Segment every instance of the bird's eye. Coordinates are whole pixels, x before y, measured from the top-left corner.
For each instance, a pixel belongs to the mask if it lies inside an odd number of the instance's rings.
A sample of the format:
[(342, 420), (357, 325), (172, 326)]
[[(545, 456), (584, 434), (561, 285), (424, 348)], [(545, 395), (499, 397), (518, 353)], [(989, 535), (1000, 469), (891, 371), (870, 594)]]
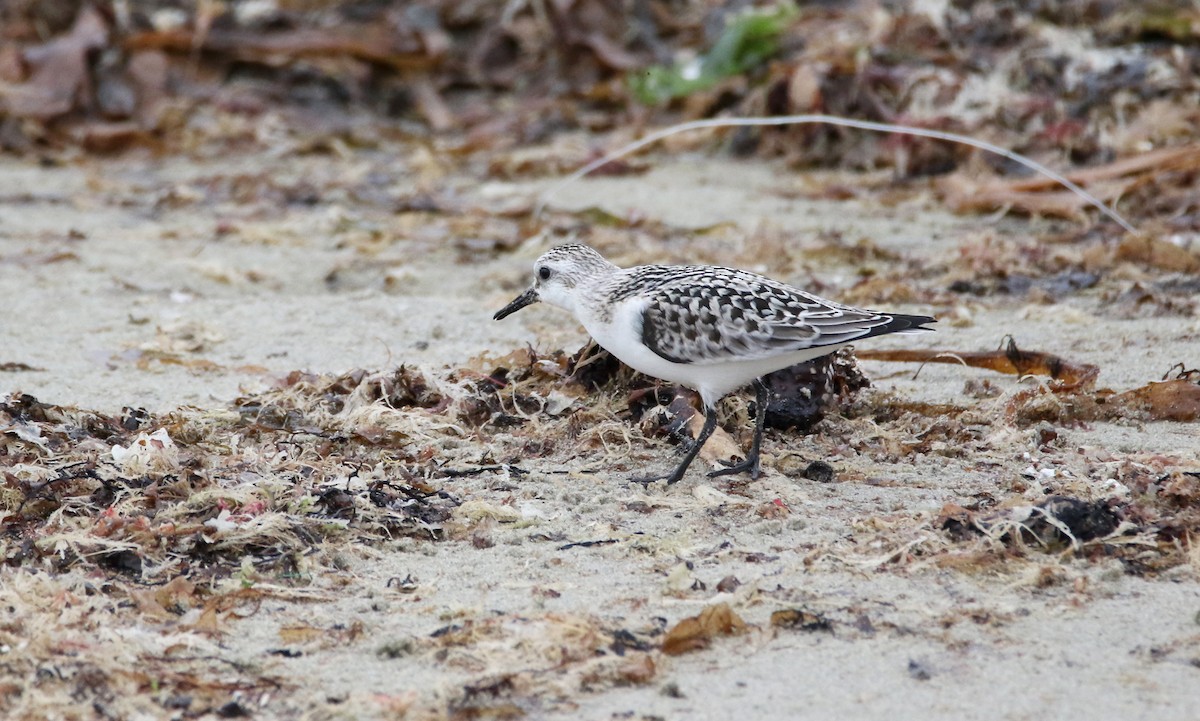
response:
[(538, 271), (538, 275), (541, 280), (548, 280), (551, 276), (552, 273), (550, 268), (546, 266), (541, 266)]

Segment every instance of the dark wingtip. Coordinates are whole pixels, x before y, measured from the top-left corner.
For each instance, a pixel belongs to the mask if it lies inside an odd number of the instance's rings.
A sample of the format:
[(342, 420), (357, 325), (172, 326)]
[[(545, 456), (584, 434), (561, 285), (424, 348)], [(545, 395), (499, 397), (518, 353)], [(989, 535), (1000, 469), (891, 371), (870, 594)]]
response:
[(917, 330), (932, 331), (936, 329), (923, 327), (928, 324), (932, 324), (937, 322), (937, 318), (928, 316), (906, 315), (893, 316), (893, 324), (897, 319), (901, 319), (908, 324), (901, 328), (897, 328), (897, 330)]
[(856, 340), (887, 334), (926, 331), (931, 331), (935, 329), (924, 326), (937, 322), (936, 318), (928, 316), (897, 314), (884, 314), (889, 318), (888, 322), (872, 328), (870, 332)]

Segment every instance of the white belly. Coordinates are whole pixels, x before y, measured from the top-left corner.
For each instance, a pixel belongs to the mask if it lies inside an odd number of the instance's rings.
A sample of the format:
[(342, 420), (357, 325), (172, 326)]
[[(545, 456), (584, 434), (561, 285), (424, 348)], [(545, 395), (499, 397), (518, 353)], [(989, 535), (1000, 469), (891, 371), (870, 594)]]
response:
[(586, 330), (598, 344), (627, 365), (647, 375), (692, 388), (699, 392), (705, 404), (711, 406), (724, 396), (747, 385), (766, 374), (836, 351), (844, 345), (834, 345), (797, 351), (772, 357), (741, 361), (735, 360), (705, 363), (676, 363), (659, 356), (641, 342), (641, 304), (632, 299), (620, 304), (607, 323), (589, 313), (582, 319)]

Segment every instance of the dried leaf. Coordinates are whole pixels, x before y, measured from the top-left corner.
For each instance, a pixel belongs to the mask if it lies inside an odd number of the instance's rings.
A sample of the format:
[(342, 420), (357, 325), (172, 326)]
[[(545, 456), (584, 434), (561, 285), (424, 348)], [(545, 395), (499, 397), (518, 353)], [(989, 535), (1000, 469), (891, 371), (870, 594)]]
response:
[[(1080, 220), (1089, 203), (1074, 192), (1065, 190), (1051, 191), (1017, 190), (1002, 182), (975, 180), (962, 173), (956, 173), (938, 180), (937, 187), (946, 205), (958, 213), (989, 211), (1000, 209), (1016, 210), (1030, 215)], [(1111, 201), (1121, 196), (1128, 188), (1128, 184), (1108, 185), (1103, 188), (1089, 187), (1089, 193), (1102, 200)]]
[(639, 653), (624, 660), (617, 668), (615, 672), (617, 677), (624, 683), (639, 685), (649, 684), (657, 674), (657, 667), (652, 656), (647, 653)]
[(385, 23), (361, 25), (344, 25), (336, 29), (299, 29), (269, 34), (242, 30), (195, 32), (187, 30), (152, 31), (133, 34), (125, 40), (124, 47), (129, 51), (158, 50), (191, 53), (202, 50), (253, 60), (267, 61), (281, 57), (295, 58), (302, 57), (347, 56), (401, 70), (428, 69), (436, 64), (437, 59), (429, 54), (420, 39), (414, 35), (401, 32)]
[(746, 630), (747, 625), (731, 608), (726, 602), (704, 608), (698, 616), (684, 618), (668, 631), (663, 639), (662, 652), (668, 655), (678, 655), (707, 647), (712, 639), (718, 636), (739, 634)]
[[(718, 465), (722, 461), (727, 461), (744, 458), (744, 453), (728, 432), (718, 426), (700, 451), (700, 457), (709, 464)], [(698, 435), (704, 424), (703, 414), (695, 413), (689, 421), (689, 428), (694, 438)]]
[(33, 366), (29, 364), (21, 362), (0, 362), (0, 372), (30, 372), (43, 371), (46, 369)]
[(195, 621), (190, 626), (191, 630), (212, 635), (219, 635), (223, 633), (221, 620), (218, 614), (218, 609), (219, 601), (214, 601), (206, 606)]
[(101, 122), (88, 122), (75, 132), (75, 137), (85, 149), (95, 153), (115, 153), (139, 144), (149, 143), (151, 136), (138, 123), (131, 121)]
[(812, 632), (817, 631), (832, 631), (832, 623), (822, 615), (808, 610), (796, 608), (776, 611), (771, 614), (770, 621), (771, 626), (778, 628), (786, 628)]
[[(961, 173), (954, 173), (939, 180), (937, 186), (947, 204), (957, 212), (1011, 208), (1031, 214), (1070, 218), (1077, 218), (1089, 205), (1088, 201), (1073, 192), (1064, 189), (1054, 180), (1041, 176), (1010, 181), (992, 180), (981, 181)], [(1193, 171), (1200, 167), (1200, 145), (1173, 148), (1165, 148), (1118, 160), (1105, 165), (1065, 174), (1067, 178), (1084, 187), (1093, 195), (1104, 201), (1115, 200), (1134, 186), (1144, 182), (1152, 183), (1166, 171)]]
[[(1190, 146), (1163, 148), (1116, 160), (1110, 163), (1065, 174), (1068, 179), (1077, 184), (1086, 186), (1100, 182), (1145, 173), (1158, 174), (1174, 170), (1192, 171), (1200, 168), (1200, 144)], [(1050, 188), (1059, 189), (1060, 185), (1052, 179), (1040, 175), (1035, 177), (1005, 183), (1004, 187), (1019, 192), (1033, 191)]]
[[(702, 431), (705, 420), (704, 414), (699, 411), (693, 403), (694, 394), (686, 393), (678, 393), (668, 407), (668, 413), (674, 418), (669, 422), (668, 427), (686, 429), (687, 434), (693, 439), (697, 438)], [(720, 462), (744, 458), (744, 454), (732, 437), (724, 429), (717, 427), (699, 452), (701, 459), (715, 466), (721, 466)]]
[(88, 4), (81, 9), (69, 34), (25, 51), (23, 60), (34, 69), (26, 83), (7, 88), (0, 84), (0, 98), (9, 114), (18, 117), (46, 120), (66, 114), (74, 110), (81, 93), (89, 82), (87, 58), (90, 52), (104, 47), (108, 41), (108, 23), (96, 8)]
[(1125, 237), (1117, 247), (1115, 256), (1116, 260), (1138, 263), (1169, 271), (1187, 273), (1200, 273), (1200, 255), (1160, 238), (1143, 235)]
[(1153, 420), (1166, 420), (1182, 422), (1191, 422), (1200, 418), (1200, 385), (1181, 378), (1159, 382), (1153, 382), (1146, 385), (1117, 395), (1113, 400), (1145, 413)]

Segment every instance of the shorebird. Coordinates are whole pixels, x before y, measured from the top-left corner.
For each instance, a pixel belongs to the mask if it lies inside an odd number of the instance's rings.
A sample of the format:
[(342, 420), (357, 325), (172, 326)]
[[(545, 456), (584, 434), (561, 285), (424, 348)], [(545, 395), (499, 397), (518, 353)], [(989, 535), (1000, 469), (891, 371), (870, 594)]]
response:
[(749, 271), (704, 265), (618, 267), (587, 245), (569, 244), (552, 248), (535, 261), (533, 285), (494, 315), (498, 321), (535, 302), (545, 302), (570, 312), (599, 345), (630, 367), (645, 374), (696, 390), (703, 402), (705, 417), (703, 428), (672, 473), (638, 481), (666, 480), (669, 485), (679, 481), (717, 426), (716, 404), (727, 394), (753, 383), (756, 389), (756, 415), (753, 442), (745, 460), (708, 473), (709, 477), (746, 472), (756, 479), (760, 473), (760, 453), (768, 391), (761, 378), (769, 373), (837, 351), (855, 341), (891, 333), (931, 329), (923, 326), (937, 321), (934, 317), (876, 312), (840, 304)]

